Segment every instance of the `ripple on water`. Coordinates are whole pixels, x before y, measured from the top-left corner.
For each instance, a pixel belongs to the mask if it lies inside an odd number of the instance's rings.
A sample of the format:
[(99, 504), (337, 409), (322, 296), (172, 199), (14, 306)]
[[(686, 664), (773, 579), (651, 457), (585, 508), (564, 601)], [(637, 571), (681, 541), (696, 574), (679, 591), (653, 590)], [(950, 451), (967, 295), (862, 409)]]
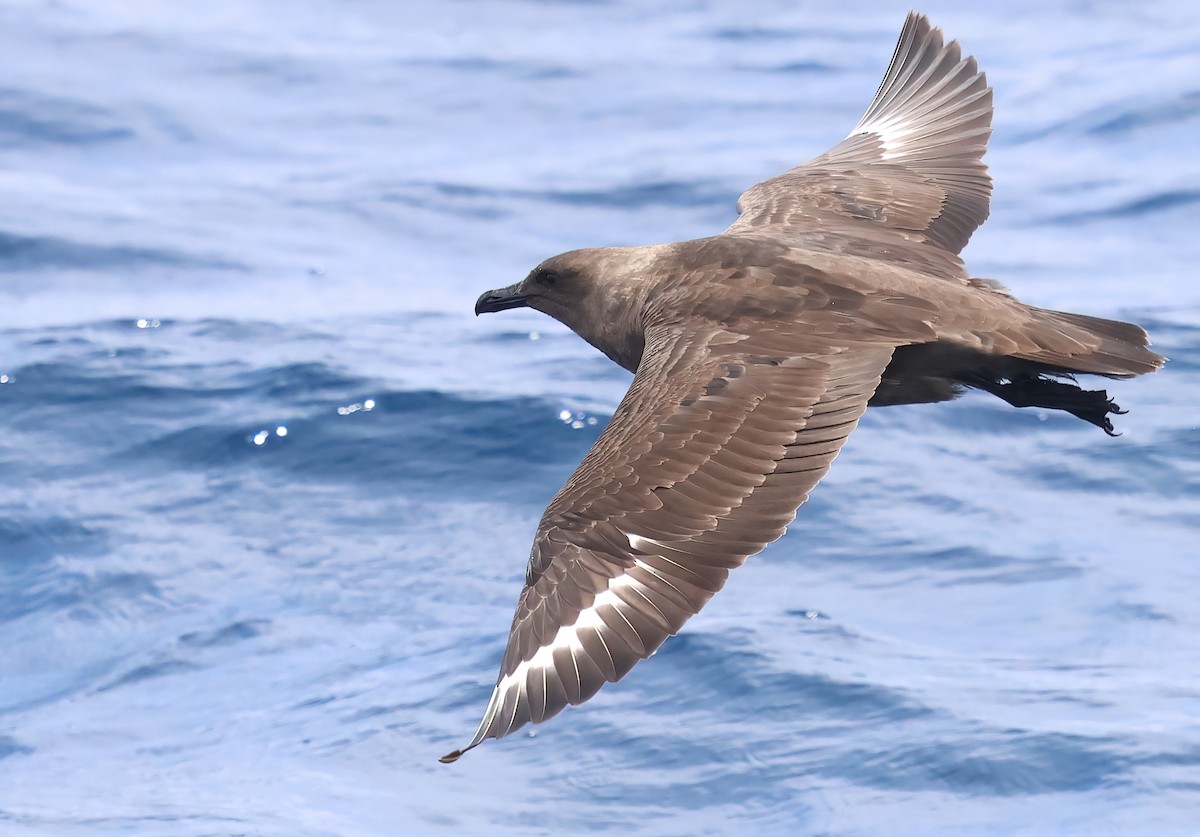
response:
[(96, 692), (106, 692), (158, 678), (198, 671), (202, 667), (188, 661), (173, 659), (166, 659), (136, 667), (114, 680), (99, 687)]
[(261, 636), (269, 630), (272, 623), (271, 619), (240, 620), (211, 631), (197, 631), (185, 633), (179, 637), (180, 645), (199, 648), (210, 648), (230, 645)]
[(377, 393), (373, 409), (340, 413), (330, 400), (319, 412), (283, 414), (281, 409), (266, 425), (287, 427), (286, 435), (272, 429), (270, 437), (255, 445), (263, 424), (209, 422), (166, 434), (113, 455), (125, 467), (136, 461), (167, 463), (226, 474), (232, 469), (264, 469), (319, 482), (377, 484), (388, 483), (402, 493), (421, 485), (423, 494), (445, 490), (461, 500), (509, 494), (516, 483), (547, 490), (566, 477), (562, 462), (582, 456), (599, 430), (594, 425), (576, 433), (559, 419), (559, 407), (537, 399), (477, 400), (434, 391)]
[(948, 791), (958, 794), (1008, 797), (1069, 791), (1080, 792), (1125, 782), (1131, 760), (1117, 752), (1112, 740), (1054, 733), (1032, 733), (1020, 730), (1005, 730), (972, 736), (969, 741), (945, 738), (919, 744), (873, 749), (852, 748), (829, 758), (817, 768), (822, 775), (882, 789), (917, 791)]
[(49, 96), (28, 90), (7, 87), (0, 89), (0, 147), (52, 144), (70, 146), (85, 146), (133, 139), (135, 135), (132, 129), (122, 124), (116, 113), (85, 101), (59, 96)]
[(32, 748), (20, 744), (17, 740), (9, 736), (0, 735), (0, 760), (13, 756), (29, 754), (33, 752)]
[(177, 251), (128, 245), (98, 245), (52, 236), (21, 235), (0, 231), (0, 270), (17, 272), (72, 269), (103, 270), (138, 270), (172, 268), (195, 268), (228, 271), (245, 271), (247, 267), (236, 262), (214, 257), (204, 257)]

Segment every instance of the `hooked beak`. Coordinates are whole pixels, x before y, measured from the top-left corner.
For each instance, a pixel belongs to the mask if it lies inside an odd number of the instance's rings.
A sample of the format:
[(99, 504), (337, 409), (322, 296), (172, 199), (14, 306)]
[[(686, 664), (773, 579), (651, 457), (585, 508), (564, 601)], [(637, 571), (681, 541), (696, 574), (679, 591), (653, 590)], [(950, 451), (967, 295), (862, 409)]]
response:
[(480, 296), (475, 305), (475, 314), (490, 313), (520, 307), (527, 306), (527, 297), (517, 292), (520, 283), (503, 288), (487, 291)]

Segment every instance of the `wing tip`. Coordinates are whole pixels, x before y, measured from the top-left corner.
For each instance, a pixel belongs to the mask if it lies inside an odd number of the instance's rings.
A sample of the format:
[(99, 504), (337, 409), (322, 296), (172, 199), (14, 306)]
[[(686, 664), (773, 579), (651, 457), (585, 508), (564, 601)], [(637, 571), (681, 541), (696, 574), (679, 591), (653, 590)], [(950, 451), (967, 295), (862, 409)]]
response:
[(993, 92), (975, 57), (965, 52), (958, 40), (948, 40), (924, 13), (909, 11), (891, 59), (873, 99), (849, 136), (873, 135), (881, 145), (880, 155), (884, 162), (898, 163), (928, 178), (947, 192), (942, 212), (930, 222), (927, 232), (931, 241), (953, 253), (959, 253), (988, 215), (992, 184), (984, 159), (991, 134), (994, 109)]
[(466, 746), (456, 749), (440, 757), (438, 761), (443, 764), (453, 763), (460, 759), (464, 754), (480, 745), (485, 740), (490, 737), (495, 738), (501, 737), (504, 733), (496, 734), (492, 728), (495, 718), (493, 707), (495, 700), (494, 694), (480, 726), (471, 740)]
[(478, 744), (473, 744), (462, 748), (454, 750), (440, 757), (438, 761), (443, 764), (450, 764), (459, 760), (465, 753), (474, 748)]
[(990, 134), (992, 110), (991, 89), (974, 55), (965, 54), (958, 39), (946, 41), (943, 31), (925, 15), (914, 10), (909, 12), (896, 43), (893, 54), (875, 95), (849, 136), (869, 132), (886, 133), (888, 125), (898, 120), (914, 122), (906, 128), (933, 123), (952, 115), (974, 119), (983, 117)]

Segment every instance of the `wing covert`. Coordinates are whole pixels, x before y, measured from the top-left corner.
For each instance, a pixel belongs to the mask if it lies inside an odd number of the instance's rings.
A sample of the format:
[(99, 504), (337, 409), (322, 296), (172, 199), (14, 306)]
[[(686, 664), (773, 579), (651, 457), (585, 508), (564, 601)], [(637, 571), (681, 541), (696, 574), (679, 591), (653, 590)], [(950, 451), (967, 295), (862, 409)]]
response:
[(991, 182), (982, 159), (991, 130), (992, 92), (973, 57), (962, 57), (958, 42), (943, 43), (942, 33), (922, 15), (910, 12), (888, 69), (874, 99), (848, 137), (827, 153), (750, 188), (738, 200), (739, 219), (725, 232), (732, 234), (764, 234), (795, 240), (814, 248), (861, 255), (882, 254), (893, 260), (928, 244), (941, 253), (912, 255), (928, 271), (932, 265), (946, 279), (964, 275), (957, 255), (989, 214)]
[(503, 737), (526, 723), (547, 720), (569, 704), (580, 704), (654, 652), (722, 587), (730, 571), (782, 534), (855, 427), (892, 354), (892, 344), (842, 344), (798, 351), (784, 330), (748, 336), (708, 324), (695, 330), (677, 326), (651, 329), (634, 381), (602, 435), (548, 508), (540, 524), (497, 683), (475, 736), (467, 746), (442, 758), (451, 762), (486, 739)]

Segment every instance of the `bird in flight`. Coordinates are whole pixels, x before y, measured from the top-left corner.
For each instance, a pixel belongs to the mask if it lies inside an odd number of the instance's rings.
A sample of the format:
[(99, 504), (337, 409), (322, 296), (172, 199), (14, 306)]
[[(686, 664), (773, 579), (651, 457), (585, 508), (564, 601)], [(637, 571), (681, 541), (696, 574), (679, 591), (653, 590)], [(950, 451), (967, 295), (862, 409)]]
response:
[(1165, 360), (1147, 349), (1147, 333), (1137, 325), (1023, 305), (995, 282), (971, 277), (958, 254), (988, 215), (991, 183), (982, 159), (991, 130), (992, 92), (979, 68), (922, 15), (910, 12), (877, 94), (849, 136), (825, 154), (753, 186), (738, 199), (738, 219), (720, 235), (670, 244), (576, 250), (548, 259), (517, 284), (482, 294), (476, 314), (527, 306), (556, 318), (635, 376), (607, 427), (545, 512), (538, 526), (497, 682), (472, 740), (440, 759), (449, 763), (487, 739), (498, 738), (583, 702), (651, 655), (724, 585), (729, 572), (782, 535), (868, 406), (945, 402), (970, 387), (990, 393), (1014, 406), (1061, 410), (1113, 434), (1110, 415), (1122, 412), (1103, 390), (1086, 390), (1074, 383), (1077, 373), (1123, 378), (1155, 371)]

